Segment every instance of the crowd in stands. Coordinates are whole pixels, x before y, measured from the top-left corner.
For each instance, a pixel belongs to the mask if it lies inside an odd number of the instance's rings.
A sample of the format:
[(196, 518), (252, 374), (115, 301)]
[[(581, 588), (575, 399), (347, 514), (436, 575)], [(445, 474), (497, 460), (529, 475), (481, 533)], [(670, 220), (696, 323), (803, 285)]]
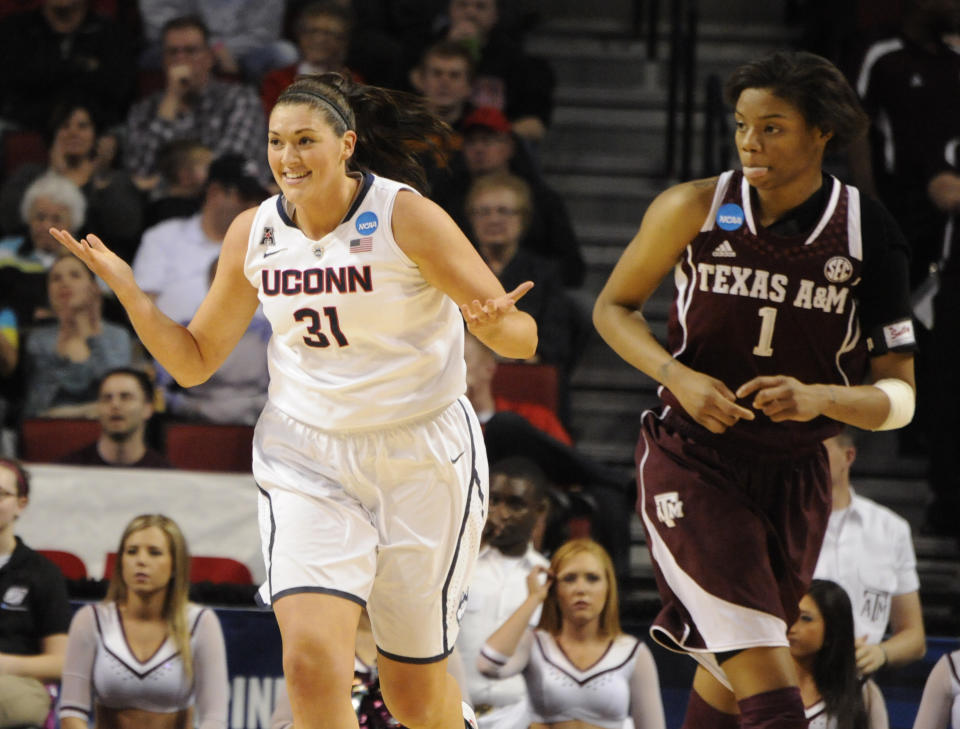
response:
[[(452, 666), (485, 729), (564, 721), (656, 729), (666, 726), (655, 657), (643, 640), (622, 632), (617, 613), (617, 584), (627, 576), (633, 485), (578, 451), (569, 426), (569, 381), (591, 326), (570, 292), (584, 285), (584, 260), (563, 200), (539, 172), (540, 146), (551, 123), (554, 81), (550, 65), (524, 51), (524, 35), (538, 18), (523, 1), (433, 0), (416, 3), (286, 0), (283, 12), (263, 0), (207, 1), (20, 0), (0, 7), (0, 583), (4, 603), (25, 599), (33, 612), (0, 611), (0, 713), (28, 726), (43, 726), (52, 707), (49, 687), (62, 679), (61, 727), (88, 727), (91, 686), (97, 685), (100, 712), (194, 711), (202, 729), (227, 726), (226, 656), (216, 614), (187, 602), (187, 546), (175, 523), (158, 515), (134, 520), (122, 536), (106, 602), (77, 611), (72, 624), (63, 576), (13, 535), (14, 521), (29, 501), (29, 474), (12, 458), (25, 455), (21, 427), (28, 419), (87, 419), (97, 424), (95, 440), (54, 460), (69, 465), (171, 468), (161, 424), (181, 420), (252, 427), (266, 399), (268, 323), (259, 314), (217, 374), (202, 386), (183, 389), (147, 355), (111, 293), (47, 233), (50, 226), (99, 235), (132, 266), (138, 283), (172, 320), (188, 323), (208, 287), (227, 228), (236, 215), (277, 191), (265, 161), (267, 115), (280, 92), (299, 74), (335, 71), (361, 82), (411, 90), (454, 130), (441, 156), (424, 156), (432, 197), (461, 226), (508, 292), (528, 278), (537, 284), (517, 305), (537, 319), (541, 342), (532, 363), (503, 362), (467, 335), (468, 395), (484, 427), (491, 459), (490, 515)], [(834, 489), (833, 514), (816, 576), (789, 636), (811, 727), (886, 728), (884, 698), (870, 676), (919, 661), (926, 647), (912, 534), (904, 519), (850, 489), (855, 444), (846, 433), (827, 443)], [(876, 122), (874, 144), (854, 151), (851, 167), (859, 185), (888, 203), (915, 249), (912, 277), (919, 303), (929, 305), (928, 347), (953, 363), (957, 337), (932, 336), (956, 328), (958, 267), (944, 253), (960, 242), (952, 217), (960, 208), (960, 59), (927, 16), (938, 4), (913, 0), (901, 38), (866, 52), (858, 86)], [(917, 438), (932, 458), (930, 526), (954, 533), (960, 516), (955, 417), (959, 390), (951, 374), (929, 364), (918, 376), (937, 398), (921, 405)], [(182, 664), (159, 690), (172, 704), (99, 683), (93, 657), (159, 663), (179, 651)], [(939, 660), (924, 694), (918, 728), (960, 727), (960, 652)], [(390, 725), (377, 698), (375, 657), (368, 622), (357, 641), (359, 687), (371, 726)], [(532, 364), (553, 386), (549, 398), (537, 400), (529, 388), (498, 385), (497, 373)], [(130, 563), (158, 551), (141, 580), (166, 578), (170, 595), (147, 591)], [(273, 727), (290, 727), (293, 719), (280, 694)], [(936, 126), (914, 110), (944, 99)], [(913, 73), (922, 75), (935, 96), (911, 96)]]

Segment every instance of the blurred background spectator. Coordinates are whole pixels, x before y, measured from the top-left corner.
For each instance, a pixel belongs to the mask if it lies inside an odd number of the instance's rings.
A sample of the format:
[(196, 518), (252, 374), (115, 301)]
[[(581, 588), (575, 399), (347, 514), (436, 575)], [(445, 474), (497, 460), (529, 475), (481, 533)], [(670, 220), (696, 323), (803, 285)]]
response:
[(152, 190), (160, 181), (157, 157), (162, 145), (175, 139), (195, 139), (209, 147), (216, 156), (230, 152), (241, 154), (266, 169), (265, 151), (266, 127), (262, 106), (254, 88), (245, 84), (214, 78), (215, 57), (207, 25), (197, 15), (172, 18), (165, 23), (160, 37), (163, 55), (164, 88), (133, 104), (128, 115), (124, 151), (125, 164), (139, 188)]
[(86, 199), (76, 184), (58, 173), (47, 172), (28, 186), (20, 203), (21, 233), (0, 240), (0, 300), (15, 311), (21, 326), (27, 326), (38, 320), (50, 317), (49, 301), (47, 289), (47, 271), (66, 251), (49, 233), (49, 228), (62, 226), (78, 235), (86, 216)]
[(281, 92), (300, 74), (316, 74), (336, 72), (360, 82), (364, 80), (346, 66), (346, 61), (353, 24), (353, 16), (348, 7), (334, 0), (319, 0), (304, 5), (292, 23), (292, 33), (296, 41), (299, 54), (299, 60), (268, 72), (263, 76), (260, 86), (260, 93), (265, 112), (269, 114)]
[(23, 164), (10, 175), (0, 188), (0, 212), (4, 233), (12, 234), (21, 228), (19, 211), (24, 194), (29, 185), (46, 171), (62, 175), (80, 187), (86, 201), (85, 227), (114, 242), (114, 251), (129, 262), (142, 230), (142, 197), (126, 172), (113, 167), (112, 155), (116, 150), (115, 138), (110, 135), (105, 136), (99, 113), (89, 102), (75, 97), (56, 106), (48, 123), (49, 162), (46, 166), (34, 163)]
[(4, 123), (27, 129), (43, 130), (50, 119), (55, 107), (66, 94), (82, 94), (83, 99), (103, 110), (106, 126), (121, 123), (132, 97), (135, 69), (134, 47), (130, 35), (122, 31), (113, 20), (91, 11), (89, 0), (43, 0), (38, 8), (12, 14), (0, 21), (0, 85), (3, 89), (0, 116)]
[(217, 71), (220, 75), (240, 78), (256, 85), (265, 72), (294, 63), (298, 52), (291, 42), (281, 37), (283, 28), (283, 13), (276, 4), (259, 0), (137, 0), (147, 48), (142, 62), (153, 66), (162, 52), (161, 46), (165, 24), (177, 17), (198, 16), (212, 32), (210, 41)]
[(111, 369), (130, 365), (132, 357), (132, 342), (128, 329), (102, 319), (102, 297), (93, 275), (80, 260), (71, 255), (65, 255), (56, 261), (47, 274), (50, 306), (54, 316), (52, 323), (33, 328), (26, 342), (24, 353), (24, 371), (26, 394), (23, 412), (25, 417), (76, 417), (95, 418), (97, 413), (97, 385), (101, 377)]
[(157, 156), (157, 165), (161, 180), (157, 187), (151, 193), (152, 198), (145, 209), (143, 230), (170, 218), (191, 216), (198, 212), (202, 204), (209, 168), (213, 155), (210, 149), (198, 141), (191, 139), (181, 139), (172, 141), (162, 146)]
[(60, 463), (78, 465), (158, 468), (170, 468), (171, 465), (165, 456), (147, 444), (147, 428), (154, 411), (155, 390), (149, 375), (141, 370), (124, 367), (110, 370), (100, 379), (96, 405), (96, 414), (101, 430), (98, 440), (86, 447), (68, 454), (60, 459)]
[(64, 577), (55, 565), (26, 545), (14, 532), (16, 520), (29, 503), (30, 487), (29, 476), (20, 463), (0, 457), (0, 592), (3, 596), (3, 607), (0, 611), (0, 715), (3, 727), (35, 727), (45, 724), (52, 703), (46, 684), (55, 685), (61, 678), (71, 612)]

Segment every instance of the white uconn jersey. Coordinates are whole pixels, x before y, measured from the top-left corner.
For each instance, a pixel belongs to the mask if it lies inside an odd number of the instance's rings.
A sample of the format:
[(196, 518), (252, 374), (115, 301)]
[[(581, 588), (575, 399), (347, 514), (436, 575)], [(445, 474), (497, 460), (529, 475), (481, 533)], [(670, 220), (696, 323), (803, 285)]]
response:
[(307, 238), (293, 222), (281, 194), (262, 202), (253, 221), (244, 268), (247, 277), (258, 290), (263, 310), (273, 329), (268, 349), (269, 400), (290, 417), (323, 430), (357, 430), (388, 425), (422, 416), (446, 407), (465, 392), (465, 366), (463, 358), (463, 322), (457, 305), (446, 295), (426, 282), (416, 264), (402, 252), (392, 234), (392, 214), (397, 192), (411, 189), (401, 183), (364, 173), (358, 194), (344, 220), (319, 242)]

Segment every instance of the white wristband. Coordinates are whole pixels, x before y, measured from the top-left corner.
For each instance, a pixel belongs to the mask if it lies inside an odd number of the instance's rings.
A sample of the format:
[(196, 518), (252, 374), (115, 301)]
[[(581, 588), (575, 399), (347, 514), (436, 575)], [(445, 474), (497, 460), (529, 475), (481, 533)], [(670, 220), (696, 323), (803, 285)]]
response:
[(912, 419), (915, 408), (915, 394), (913, 388), (905, 381), (895, 378), (884, 378), (873, 383), (873, 386), (881, 390), (887, 395), (890, 405), (888, 414), (884, 422), (872, 430), (879, 431), (897, 429), (907, 425)]

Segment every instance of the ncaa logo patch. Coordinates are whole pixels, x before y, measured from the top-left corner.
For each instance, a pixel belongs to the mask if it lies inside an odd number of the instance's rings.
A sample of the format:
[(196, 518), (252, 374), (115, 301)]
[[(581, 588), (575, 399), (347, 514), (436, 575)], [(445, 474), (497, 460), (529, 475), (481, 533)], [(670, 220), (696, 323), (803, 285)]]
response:
[(355, 227), (359, 234), (366, 235), (370, 235), (377, 230), (379, 223), (377, 215), (374, 212), (368, 211), (361, 214), (356, 220)]
[(824, 274), (827, 280), (832, 283), (841, 283), (845, 282), (851, 278), (853, 271), (853, 266), (849, 259), (843, 256), (834, 256), (827, 261), (824, 267)]
[(738, 205), (734, 203), (728, 203), (721, 206), (717, 212), (716, 221), (718, 226), (722, 229), (727, 231), (731, 231), (739, 229), (744, 224), (745, 216), (743, 209)]

